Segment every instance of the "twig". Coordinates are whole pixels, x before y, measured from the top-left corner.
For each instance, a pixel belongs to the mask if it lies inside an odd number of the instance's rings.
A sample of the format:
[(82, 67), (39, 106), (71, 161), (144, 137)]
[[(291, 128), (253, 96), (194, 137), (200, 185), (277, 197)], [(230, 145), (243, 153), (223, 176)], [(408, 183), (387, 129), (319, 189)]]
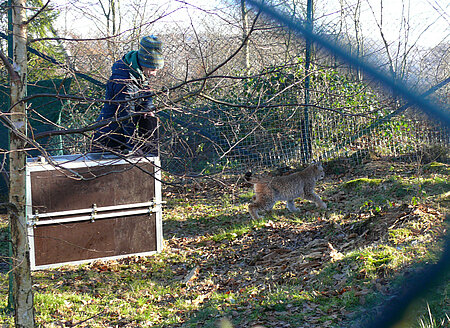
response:
[(2, 60), (4, 64), (7, 69), (8, 73), (10, 76), (11, 81), (15, 82), (19, 82), (20, 81), (20, 77), (16, 71), (14, 69), (12, 65), (8, 59), (2, 51), (0, 49), (0, 57)]
[(183, 284), (186, 284), (195, 277), (198, 273), (200, 268), (197, 266), (195, 266), (183, 280)]
[(50, 2), (50, 0), (48, 0), (46, 4), (39, 9), (34, 15), (25, 22), (22, 24), (27, 25), (32, 21), (41, 13), (42, 13), (49, 4)]
[(99, 316), (104, 313), (105, 313), (105, 310), (102, 310), (102, 311), (94, 315), (93, 316), (86, 319), (78, 322), (71, 325), (71, 327), (74, 327), (84, 323), (90, 320)]

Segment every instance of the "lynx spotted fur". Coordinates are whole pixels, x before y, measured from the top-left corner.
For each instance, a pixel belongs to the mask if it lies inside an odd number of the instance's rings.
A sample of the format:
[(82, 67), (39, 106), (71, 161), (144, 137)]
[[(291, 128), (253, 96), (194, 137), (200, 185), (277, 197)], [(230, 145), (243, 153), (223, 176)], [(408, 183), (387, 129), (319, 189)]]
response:
[(250, 172), (246, 173), (245, 179), (254, 185), (255, 196), (253, 198), (253, 203), (249, 204), (249, 210), (251, 217), (255, 220), (259, 218), (258, 212), (264, 210), (266, 211), (271, 210), (277, 201), (287, 201), (287, 207), (291, 212), (298, 211), (294, 203), (295, 198), (303, 198), (315, 202), (321, 208), (326, 209), (327, 207), (320, 197), (314, 191), (316, 182), (324, 177), (324, 171), (321, 163), (313, 163), (302, 171), (283, 176), (260, 178), (253, 178)]

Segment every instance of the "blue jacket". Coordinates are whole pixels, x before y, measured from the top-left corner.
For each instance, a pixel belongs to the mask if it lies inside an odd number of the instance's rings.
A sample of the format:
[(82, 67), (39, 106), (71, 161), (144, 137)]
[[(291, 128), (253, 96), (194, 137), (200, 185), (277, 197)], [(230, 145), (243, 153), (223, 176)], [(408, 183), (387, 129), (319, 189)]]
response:
[[(137, 111), (141, 111), (146, 109), (153, 104), (151, 98), (132, 100), (128, 100), (142, 95), (142, 90), (144, 86), (145, 78), (137, 63), (137, 51), (127, 53), (122, 59), (115, 62), (112, 67), (112, 73), (106, 85), (105, 102), (97, 121), (107, 120), (113, 118), (119, 119)], [(132, 148), (132, 135), (135, 131), (138, 117), (134, 117), (133, 119), (129, 119), (119, 122), (115, 120), (97, 130), (94, 135), (94, 140), (108, 147)], [(107, 102), (110, 100), (122, 102)]]

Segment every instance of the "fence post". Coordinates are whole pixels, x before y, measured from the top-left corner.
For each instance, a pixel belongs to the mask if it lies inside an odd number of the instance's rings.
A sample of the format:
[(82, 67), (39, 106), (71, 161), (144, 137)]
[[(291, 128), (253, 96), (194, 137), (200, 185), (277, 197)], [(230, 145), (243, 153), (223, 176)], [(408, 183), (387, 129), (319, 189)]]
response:
[[(310, 89), (310, 68), (312, 56), (312, 52), (313, 46), (311, 40), (308, 38), (306, 38), (305, 61), (305, 79), (304, 86), (305, 90), (304, 95), (304, 117), (302, 129), (303, 133), (303, 153), (305, 162), (309, 162), (312, 156), (311, 142), (310, 121), (309, 115)], [(312, 32), (313, 28), (313, 0), (307, 0), (307, 12), (306, 29)]]
[[(12, 312), (14, 310), (13, 287), (13, 276), (12, 272), (13, 264), (12, 260), (13, 258), (13, 251), (11, 239), (11, 228), (9, 223), (8, 228), (8, 235), (9, 239), (8, 244), (9, 257), (8, 261), (10, 266), (9, 269), (10, 273), (8, 274), (9, 280), (9, 285), (8, 302), (7, 309)], [(12, 0), (7, 0), (7, 17), (8, 21), (7, 38), (8, 58), (11, 63), (13, 59), (13, 32), (12, 9)], [(7, 153), (4, 158), (7, 162), (6, 166), (6, 170), (9, 171), (9, 156)], [(8, 182), (7, 190), (9, 198), (9, 184)], [(11, 102), (9, 98), (8, 109), (11, 105)], [(13, 76), (9, 76), (9, 84)], [(9, 143), (9, 139), (7, 142)]]

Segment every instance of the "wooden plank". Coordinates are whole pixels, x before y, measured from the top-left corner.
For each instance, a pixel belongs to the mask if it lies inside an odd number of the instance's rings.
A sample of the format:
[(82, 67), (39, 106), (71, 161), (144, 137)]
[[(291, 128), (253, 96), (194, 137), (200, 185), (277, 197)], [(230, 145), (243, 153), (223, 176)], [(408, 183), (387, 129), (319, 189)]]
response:
[[(95, 203), (98, 207), (106, 206), (121, 205), (144, 202), (153, 200), (155, 193), (155, 182), (153, 177), (132, 164), (122, 164), (124, 165), (83, 167), (72, 169), (85, 178), (84, 180), (78, 180), (75, 178), (66, 176), (67, 172), (62, 172), (54, 170), (31, 172), (31, 192), (33, 212), (37, 210), (41, 213), (53, 212), (89, 208)], [(155, 173), (154, 166), (149, 163), (138, 165), (148, 172)]]
[(40, 226), (34, 227), (35, 266), (45, 265), (116, 256), (149, 252), (157, 250), (156, 229), (156, 216), (153, 212), (151, 215), (142, 215), (100, 220), (92, 222), (88, 221), (76, 222), (68, 224), (60, 224)]

